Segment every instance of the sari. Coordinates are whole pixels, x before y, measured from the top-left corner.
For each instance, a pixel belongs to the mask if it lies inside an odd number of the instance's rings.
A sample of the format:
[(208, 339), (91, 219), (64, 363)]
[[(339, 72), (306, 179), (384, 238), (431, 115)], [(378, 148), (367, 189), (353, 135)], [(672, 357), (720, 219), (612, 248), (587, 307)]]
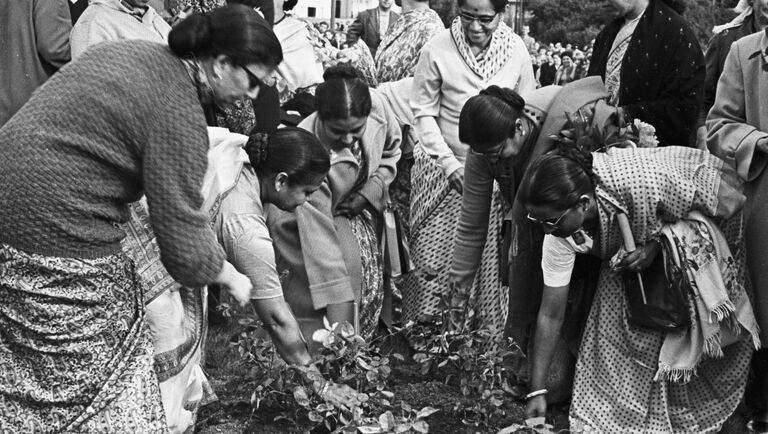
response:
[(152, 368), (153, 349), (143, 308), (143, 287), (136, 279), (132, 261), (122, 253), (95, 259), (60, 258), (28, 253), (0, 243), (0, 365), (4, 367), (0, 384), (0, 431), (45, 433), (68, 432), (122, 433), (126, 432), (167, 433), (167, 428), (156, 375)]
[(158, 378), (162, 403), (169, 429), (173, 434), (182, 433), (194, 426), (197, 410), (200, 405), (214, 400), (215, 396), (200, 365), (202, 360), (204, 339), (207, 333), (207, 288), (186, 288), (174, 281), (162, 265), (160, 258), (160, 251), (150, 221), (145, 203), (141, 201), (131, 205), (129, 222), (124, 226), (126, 237), (122, 243), (125, 254), (131, 258), (136, 265), (136, 279), (140, 281), (147, 292), (145, 298), (145, 312), (154, 350), (154, 369)]
[[(685, 352), (665, 351), (672, 333), (630, 325), (627, 320), (627, 304), (621, 273), (614, 273), (607, 265), (607, 260), (617, 252), (623, 241), (614, 216), (619, 213), (627, 213), (636, 243), (642, 244), (659, 234), (666, 223), (685, 219), (692, 210), (723, 220), (720, 226), (728, 239), (730, 250), (736, 260), (731, 264), (736, 274), (725, 286), (731, 288), (734, 282), (746, 282), (739, 210), (744, 200), (738, 180), (722, 161), (705, 152), (680, 147), (622, 150), (594, 154), (594, 170), (600, 179), (595, 191), (599, 215), (599, 241), (593, 249), (604, 260), (578, 356), (573, 397), (570, 412), (571, 429), (577, 432), (590, 429), (600, 432), (651, 432), (658, 433), (717, 432), (739, 403), (744, 391), (753, 342), (744, 332), (736, 342), (722, 348), (721, 357), (704, 358), (695, 367), (695, 375), (679, 377), (661, 375), (670, 356)], [(702, 240), (690, 238), (682, 244), (693, 253)]]

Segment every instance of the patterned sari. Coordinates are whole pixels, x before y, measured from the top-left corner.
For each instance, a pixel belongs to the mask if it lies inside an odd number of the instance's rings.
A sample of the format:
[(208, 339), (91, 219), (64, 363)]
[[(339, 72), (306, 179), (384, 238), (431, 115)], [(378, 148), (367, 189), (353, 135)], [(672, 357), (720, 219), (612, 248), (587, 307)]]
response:
[(156, 375), (153, 369), (153, 350), (144, 310), (143, 286), (135, 278), (133, 262), (124, 255), (114, 255), (92, 260), (52, 257), (30, 254), (3, 244), (0, 248), (0, 413), (0, 431), (18, 433), (96, 432), (101, 433), (168, 433)]
[[(716, 432), (736, 408), (743, 395), (753, 342), (748, 333), (742, 333), (740, 339), (722, 349), (722, 357), (704, 358), (696, 368), (696, 373), (686, 382), (678, 379), (654, 380), (667, 354), (659, 354), (669, 336), (666, 332), (630, 325), (627, 321), (627, 304), (621, 273), (613, 273), (604, 261), (579, 353), (570, 417), (572, 430), (579, 433), (588, 428), (607, 433), (631, 432), (662, 433)], [(738, 181), (721, 160), (701, 151), (678, 146), (657, 149), (615, 150), (607, 154), (594, 154), (594, 171), (600, 178), (596, 192), (600, 221), (598, 256), (607, 261), (619, 248), (623, 241), (614, 216), (619, 212), (627, 213), (636, 243), (643, 244), (659, 233), (665, 223), (686, 218), (691, 210), (696, 210), (708, 216), (732, 220), (724, 228), (741, 282), (745, 281), (744, 253), (740, 232), (727, 230), (740, 227), (741, 215), (737, 211), (743, 202)], [(688, 242), (693, 250), (697, 244)]]

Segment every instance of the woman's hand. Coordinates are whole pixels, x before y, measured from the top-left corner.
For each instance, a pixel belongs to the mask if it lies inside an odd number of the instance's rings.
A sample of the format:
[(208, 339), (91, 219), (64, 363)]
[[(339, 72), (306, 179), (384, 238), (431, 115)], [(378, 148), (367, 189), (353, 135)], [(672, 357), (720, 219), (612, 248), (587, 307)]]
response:
[(619, 268), (635, 272), (640, 272), (648, 268), (654, 260), (661, 249), (660, 242), (653, 240), (642, 246), (637, 247), (635, 250), (629, 253), (619, 262), (618, 266)]
[(538, 417), (545, 417), (547, 408), (546, 395), (540, 395), (532, 398), (527, 401), (525, 409), (526, 418), (528, 419)]
[(455, 171), (448, 176), (448, 179), (450, 187), (455, 190), (461, 195), (463, 191), (464, 173), (464, 167), (461, 167)]
[(367, 199), (359, 193), (357, 192), (351, 194), (336, 206), (336, 214), (349, 218), (355, 217), (361, 213), (369, 203)]
[(241, 306), (245, 306), (250, 301), (251, 293), (253, 287), (249, 278), (236, 270), (234, 266), (228, 262), (225, 261), (219, 274), (214, 283), (218, 283), (225, 287), (229, 293)]

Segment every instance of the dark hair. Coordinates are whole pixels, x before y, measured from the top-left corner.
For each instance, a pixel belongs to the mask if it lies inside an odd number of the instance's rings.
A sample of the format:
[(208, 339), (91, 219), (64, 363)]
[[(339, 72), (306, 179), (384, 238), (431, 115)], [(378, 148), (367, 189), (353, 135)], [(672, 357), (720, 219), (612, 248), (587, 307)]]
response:
[(227, 0), (227, 4), (242, 4), (247, 6), (253, 9), (258, 9), (262, 14), (270, 27), (272, 27), (274, 20), (274, 2), (271, 0)]
[(461, 111), (459, 119), (459, 140), (469, 145), (474, 151), (482, 153), (497, 145), (505, 139), (514, 137), (516, 132), (516, 122), (522, 114), (525, 104), (524, 99), (516, 92), (510, 89), (492, 85), (467, 101)]
[(299, 0), (286, 0), (283, 5), (283, 9), (284, 11), (288, 11), (293, 10), (293, 8), (297, 5), (298, 1)]
[[(493, 8), (496, 13), (500, 13), (504, 11), (508, 3), (508, 0), (489, 0)], [(458, 0), (458, 6), (463, 6), (466, 0)]]
[(283, 60), (282, 48), (269, 23), (251, 8), (242, 4), (234, 4), (224, 6), (203, 14), (194, 14), (177, 24), (170, 32), (168, 42), (170, 49), (180, 57), (214, 57), (225, 54), (236, 64), (258, 63), (273, 68)]
[(598, 179), (592, 168), (593, 159), (592, 154), (571, 145), (564, 145), (535, 159), (525, 172), (518, 194), (521, 201), (525, 205), (548, 206), (555, 206), (561, 209), (565, 209), (576, 204), (582, 195), (594, 192)]
[(366, 117), (370, 114), (372, 106), (370, 91), (360, 72), (352, 66), (344, 65), (339, 65), (328, 68), (323, 75), (324, 81), (316, 88), (315, 108), (321, 120), (344, 119), (351, 117)]
[(315, 136), (306, 130), (295, 127), (285, 127), (269, 135), (258, 133), (251, 135), (245, 146), (245, 150), (249, 158), (250, 163), (259, 175), (269, 175), (283, 172), (287, 174), (289, 185), (304, 185), (313, 183), (320, 177), (326, 175), (330, 168), (330, 160), (329, 153)]

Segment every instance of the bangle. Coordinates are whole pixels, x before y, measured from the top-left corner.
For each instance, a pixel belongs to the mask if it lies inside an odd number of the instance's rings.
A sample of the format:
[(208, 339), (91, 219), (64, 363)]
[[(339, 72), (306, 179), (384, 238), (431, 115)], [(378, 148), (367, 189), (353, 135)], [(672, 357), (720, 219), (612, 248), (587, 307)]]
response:
[(528, 400), (535, 397), (547, 394), (549, 390), (545, 389), (540, 389), (530, 393), (525, 396), (525, 399)]

